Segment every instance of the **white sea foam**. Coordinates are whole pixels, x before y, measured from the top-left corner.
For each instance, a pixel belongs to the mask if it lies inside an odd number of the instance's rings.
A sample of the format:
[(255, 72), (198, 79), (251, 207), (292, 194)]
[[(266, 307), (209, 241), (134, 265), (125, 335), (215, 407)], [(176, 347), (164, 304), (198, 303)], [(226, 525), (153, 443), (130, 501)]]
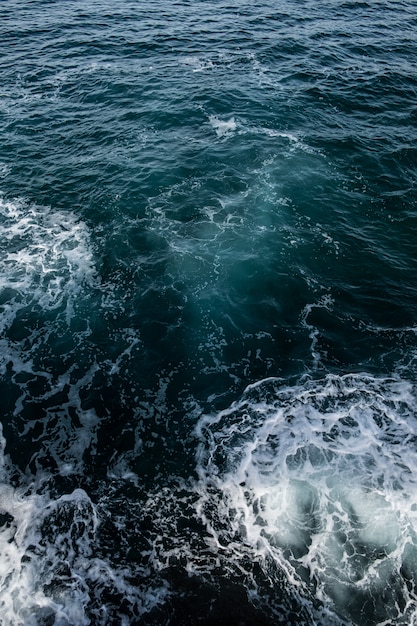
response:
[(226, 120), (223, 120), (218, 117), (214, 115), (209, 115), (209, 121), (212, 127), (215, 131), (218, 137), (221, 138), (226, 137), (230, 135), (235, 131), (237, 127), (234, 116), (233, 116)]
[(303, 310), (302, 315), (302, 324), (309, 332), (309, 336), (311, 340), (310, 350), (313, 361), (312, 368), (314, 372), (321, 367), (321, 363), (322, 355), (318, 349), (319, 330), (313, 325), (309, 323), (308, 318), (314, 309), (324, 309), (330, 311), (334, 304), (333, 300), (329, 294), (325, 294), (317, 303), (312, 304), (312, 303), (306, 305)]
[(5, 178), (10, 172), (11, 171), (11, 167), (9, 165), (2, 163), (0, 163), (0, 176), (1, 178)]
[[(120, 353), (103, 354), (83, 345), (86, 336), (90, 336), (89, 321), (92, 301), (96, 317), (108, 310), (111, 287), (105, 292), (97, 276), (89, 230), (86, 224), (71, 212), (58, 211), (19, 200), (0, 199), (0, 285), (1, 305), (0, 372), (10, 374), (15, 406), (8, 413), (19, 432), (21, 450), (10, 449), (10, 456), (5, 454), (6, 442), (0, 426), (0, 620), (6, 626), (83, 625), (94, 623), (128, 623), (131, 615), (142, 616), (163, 602), (169, 591), (167, 584), (147, 580), (148, 571), (135, 564), (130, 568), (114, 565), (108, 555), (100, 557), (98, 508), (85, 490), (77, 489), (59, 496), (52, 489), (55, 473), (69, 482), (74, 474), (83, 476), (86, 450), (95, 455), (99, 418), (94, 407), (86, 408), (83, 399), (99, 370), (105, 370), (109, 376), (118, 375), (139, 341), (134, 328), (120, 331)], [(56, 371), (48, 365), (48, 358), (56, 359), (55, 350), (63, 345), (63, 357)], [(13, 465), (14, 455), (28, 454), (27, 467)], [(119, 598), (124, 598), (125, 612), (114, 609)], [(13, 426), (7, 422), (8, 432), (13, 432)], [(141, 582), (132, 584), (132, 576)]]
[[(0, 374), (9, 372), (12, 377), (15, 397), (12, 413), (20, 432), (23, 447), (31, 440), (33, 455), (30, 459), (31, 468), (42, 481), (44, 460), (53, 458), (63, 476), (82, 470), (85, 450), (95, 448), (98, 417), (93, 408), (85, 409), (82, 402), (82, 390), (90, 384), (98, 368), (95, 358), (90, 359), (78, 373), (73, 362), (59, 372), (51, 373), (50, 359), (56, 359), (57, 346), (67, 346), (70, 351), (75, 334), (80, 341), (89, 334), (88, 322), (77, 326), (77, 331), (71, 330), (79, 308), (98, 284), (88, 227), (73, 214), (31, 204), (21, 200), (7, 200), (0, 198), (0, 205), (0, 333)], [(69, 355), (64, 354), (60, 366)]]
[(373, 624), (413, 623), (417, 618), (417, 601), (413, 590), (417, 582), (417, 503), (416, 396), (411, 384), (399, 379), (381, 379), (358, 374), (342, 376), (329, 375), (321, 381), (308, 380), (292, 387), (283, 386), (281, 381), (270, 379), (249, 387), (242, 400), (224, 412), (202, 418), (197, 429), (200, 444), (197, 458), (200, 496), (197, 511), (212, 537), (212, 549), (230, 559), (237, 559), (249, 549), (270, 575), (271, 561), (306, 598), (312, 594), (334, 609), (334, 621), (338, 615), (355, 623), (361, 623), (361, 613)]
[(61, 212), (27, 203), (21, 200), (8, 201), (0, 198), (0, 285), (3, 301), (0, 331), (4, 331), (13, 321), (19, 310), (30, 305), (38, 305), (44, 310), (51, 310), (65, 307), (65, 315), (68, 325), (73, 317), (75, 303), (84, 284), (93, 284), (96, 275), (87, 226), (72, 213)]
[(193, 67), (193, 72), (196, 73), (215, 68), (214, 63), (210, 60), (204, 60), (196, 56), (190, 55), (185, 57), (182, 61), (183, 64)]
[[(112, 565), (111, 560), (99, 557), (100, 545), (97, 536), (100, 523), (97, 507), (84, 489), (78, 489), (55, 498), (44, 488), (38, 493), (30, 486), (16, 488), (11, 484), (9, 460), (4, 451), (6, 442), (0, 425), (0, 550), (2, 556), (0, 562), (0, 622), (8, 626), (41, 626), (47, 622), (62, 626), (86, 626), (93, 623), (129, 623), (131, 615), (142, 616), (164, 602), (169, 591), (168, 585), (146, 580), (147, 571), (142, 571), (139, 567), (133, 568)], [(116, 600), (123, 597), (125, 606), (123, 611), (112, 602), (113, 595)], [(131, 582), (132, 577), (136, 577), (138, 584)]]

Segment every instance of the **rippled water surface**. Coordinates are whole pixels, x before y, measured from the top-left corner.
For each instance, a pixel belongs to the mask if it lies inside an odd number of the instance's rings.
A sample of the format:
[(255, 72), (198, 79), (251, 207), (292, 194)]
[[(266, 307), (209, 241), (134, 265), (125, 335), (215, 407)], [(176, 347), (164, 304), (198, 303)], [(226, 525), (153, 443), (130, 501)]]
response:
[(190, 2), (7, 0), (0, 12), (0, 543), (0, 622), (6, 626), (159, 625), (203, 624), (341, 626), (411, 625), (417, 623), (417, 426), (416, 351), (417, 6), (410, 0), (196, 1)]

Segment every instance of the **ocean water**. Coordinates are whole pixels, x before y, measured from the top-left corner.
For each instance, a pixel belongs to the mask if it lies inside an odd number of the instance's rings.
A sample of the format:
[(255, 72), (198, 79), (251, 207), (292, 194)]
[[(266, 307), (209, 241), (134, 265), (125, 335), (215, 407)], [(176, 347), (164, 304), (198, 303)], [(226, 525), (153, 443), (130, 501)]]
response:
[(0, 618), (1, 626), (189, 625), (274, 626), (417, 625), (417, 4), (412, 0), (180, 0), (173, 2), (129, 0), (6, 0), (0, 8)]

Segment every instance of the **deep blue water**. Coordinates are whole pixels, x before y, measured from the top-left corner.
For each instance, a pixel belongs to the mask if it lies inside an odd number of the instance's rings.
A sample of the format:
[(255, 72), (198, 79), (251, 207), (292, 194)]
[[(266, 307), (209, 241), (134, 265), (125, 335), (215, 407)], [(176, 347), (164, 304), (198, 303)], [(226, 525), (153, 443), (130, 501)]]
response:
[(0, 8), (0, 419), (0, 623), (5, 626), (164, 625), (417, 625), (417, 194), (417, 5), (411, 0), (334, 0), (186, 1), (6, 0)]

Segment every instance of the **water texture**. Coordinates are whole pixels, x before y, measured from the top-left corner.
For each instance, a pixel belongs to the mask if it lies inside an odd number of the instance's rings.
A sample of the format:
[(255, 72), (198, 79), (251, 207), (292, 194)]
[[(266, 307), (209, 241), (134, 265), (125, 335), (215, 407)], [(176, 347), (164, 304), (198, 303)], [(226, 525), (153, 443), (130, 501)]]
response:
[(0, 623), (6, 626), (185, 625), (409, 626), (417, 623), (417, 286), (417, 6), (410, 0), (313, 0), (209, 1), (7, 0), (0, 11)]

